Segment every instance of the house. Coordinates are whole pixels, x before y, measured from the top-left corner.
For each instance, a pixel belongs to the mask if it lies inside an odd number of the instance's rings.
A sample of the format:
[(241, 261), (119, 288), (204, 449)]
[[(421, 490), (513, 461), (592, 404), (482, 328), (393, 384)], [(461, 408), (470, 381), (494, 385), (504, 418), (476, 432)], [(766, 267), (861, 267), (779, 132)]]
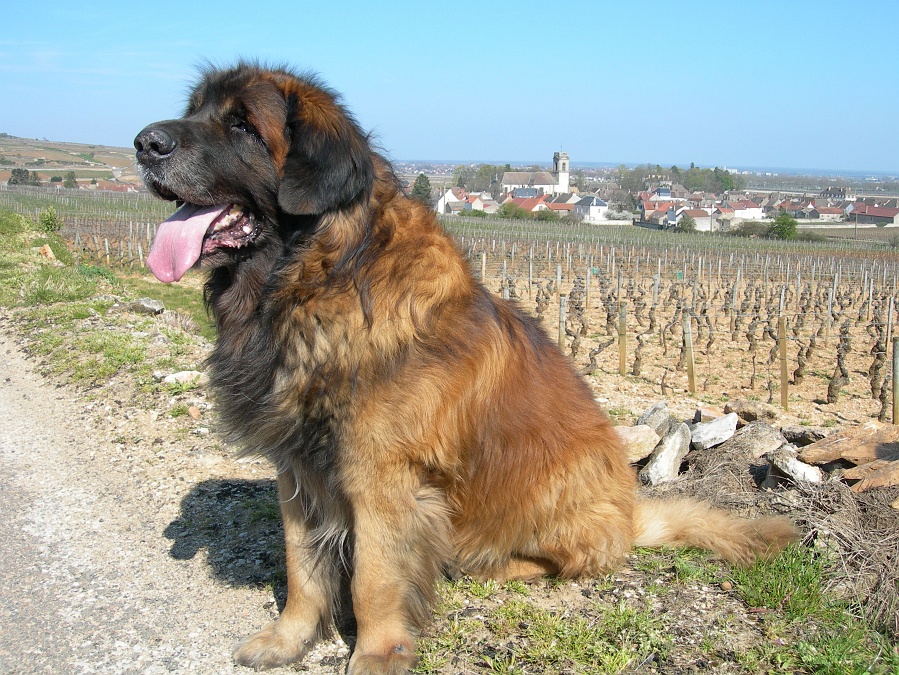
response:
[(819, 196), (825, 198), (841, 200), (850, 200), (856, 198), (852, 188), (830, 186), (820, 193)]
[(744, 220), (761, 220), (765, 218), (764, 209), (758, 204), (748, 199), (726, 202), (725, 205), (733, 209), (733, 214), (738, 217)]
[[(450, 215), (462, 208), (467, 197), (467, 192), (462, 188), (455, 187), (447, 190), (444, 193), (437, 201), (435, 209), (438, 214)], [(461, 206), (454, 211), (451, 206), (452, 203), (457, 203)]]
[(651, 213), (645, 220), (663, 230), (673, 227), (677, 224), (675, 207), (673, 203), (666, 209), (660, 209)]
[(860, 224), (872, 224), (884, 226), (899, 225), (899, 208), (891, 207), (869, 206), (865, 204), (856, 204), (849, 215), (850, 222)]
[(839, 221), (843, 219), (844, 215), (843, 210), (837, 207), (825, 207), (818, 207), (812, 210), (810, 214), (810, 218), (823, 221)]
[(676, 208), (676, 205), (674, 201), (647, 201), (638, 203), (638, 209), (641, 214), (641, 219), (644, 221), (649, 222), (649, 216), (653, 213), (659, 211), (667, 212), (669, 208)]
[(679, 225), (685, 216), (690, 216), (695, 222), (697, 231), (709, 232), (712, 231), (712, 217), (708, 211), (701, 209), (682, 208), (676, 211), (675, 218), (676, 223)]
[(506, 200), (505, 204), (510, 201), (526, 211), (535, 212), (548, 209), (548, 207), (545, 202), (547, 195), (540, 195), (542, 196), (531, 198), (513, 198), (510, 200)]
[(543, 194), (553, 194), (568, 193), (570, 189), (570, 169), (569, 156), (567, 152), (555, 152), (553, 158), (553, 169), (550, 173), (546, 171), (528, 172), (512, 171), (504, 173), (501, 182), (503, 193), (512, 194), (517, 188), (532, 188), (536, 190), (538, 195)]
[(489, 197), (485, 193), (469, 195), (465, 200), (463, 213), (467, 211), (479, 210), (489, 214), (495, 213), (499, 210), (500, 206), (496, 201)]
[(561, 217), (567, 216), (573, 213), (575, 208), (575, 204), (563, 203), (547, 203), (546, 205), (548, 209), (556, 213)]
[(574, 214), (587, 222), (603, 222), (607, 221), (607, 215), (609, 208), (608, 203), (597, 196), (586, 196), (574, 204)]

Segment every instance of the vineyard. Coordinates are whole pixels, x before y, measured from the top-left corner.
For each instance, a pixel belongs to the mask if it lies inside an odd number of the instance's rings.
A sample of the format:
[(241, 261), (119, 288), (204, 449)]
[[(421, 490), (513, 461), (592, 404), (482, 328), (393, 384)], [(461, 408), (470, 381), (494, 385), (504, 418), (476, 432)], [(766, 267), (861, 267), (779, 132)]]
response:
[[(474, 271), (493, 292), (518, 301), (524, 309), (538, 317), (549, 332), (611, 407), (624, 395), (645, 400), (691, 397), (711, 404), (737, 397), (764, 400), (780, 405), (804, 423), (841, 423), (875, 417), (892, 421), (893, 384), (891, 363), (899, 258), (886, 247), (855, 242), (797, 243), (703, 235), (678, 235), (631, 227), (454, 218), (443, 221), (470, 259)], [(63, 224), (62, 233), (81, 260), (140, 271), (157, 225), (172, 213), (173, 207), (144, 193), (54, 192), (37, 188), (0, 189), (0, 207), (34, 217), (52, 207)]]
[[(757, 399), (780, 405), (806, 423), (832, 423), (874, 418), (893, 420), (890, 350), (896, 313), (895, 299), (899, 259), (889, 251), (857, 249), (844, 245), (806, 245), (676, 235), (619, 228), (571, 232), (567, 240), (537, 233), (527, 238), (505, 236), (500, 232), (455, 231), (475, 270), (493, 292), (516, 300), (538, 317), (584, 376), (595, 376), (597, 386), (608, 400), (679, 398), (686, 394), (712, 404), (735, 398)], [(624, 376), (611, 382), (603, 373)]]

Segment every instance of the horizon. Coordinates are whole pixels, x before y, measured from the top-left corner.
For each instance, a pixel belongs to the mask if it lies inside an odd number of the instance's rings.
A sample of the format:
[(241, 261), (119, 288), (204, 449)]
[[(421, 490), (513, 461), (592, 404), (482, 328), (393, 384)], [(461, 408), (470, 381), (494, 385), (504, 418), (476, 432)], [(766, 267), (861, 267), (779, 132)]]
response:
[[(554, 150), (565, 149), (577, 164), (715, 166), (739, 169), (794, 167), (801, 171), (899, 175), (899, 138), (894, 117), (899, 105), (899, 69), (894, 67), (892, 27), (899, 21), (899, 4), (860, 0), (849, 15), (835, 0), (783, 4), (766, 0), (747, 6), (698, 1), (678, 10), (656, 0), (633, 7), (576, 0), (558, 10), (527, 0), (487, 22), (482, 6), (465, 0), (451, 7), (402, 1), (384, 9), (356, 1), (318, 9), (310, 3), (261, 0), (247, 18), (244, 4), (221, 0), (213, 12), (201, 6), (158, 0), (153, 9), (160, 19), (147, 25), (130, 6), (12, 5), (4, 15), (7, 36), (0, 40), (0, 131), (24, 138), (60, 138), (64, 142), (130, 147), (134, 135), (148, 123), (179, 116), (202, 63), (230, 64), (242, 58), (319, 73), (389, 157), (470, 157), (464, 162), (489, 163), (491, 157), (551, 158)], [(849, 18), (865, 28), (853, 30)], [(544, 20), (550, 11), (557, 23)]]
[[(835, 168), (748, 166), (727, 166), (720, 164), (699, 165), (694, 163), (697, 168), (719, 168), (723, 170), (756, 173), (764, 172), (784, 175), (839, 178), (852, 178), (871, 177), (879, 179), (899, 179), (899, 171), (859, 170)], [(387, 158), (393, 164), (427, 164), (461, 166), (468, 165), (501, 165), (510, 164), (513, 169), (534, 166), (551, 168), (552, 160), (501, 160), (493, 159), (483, 160), (391, 158)], [(635, 162), (631, 161), (616, 162), (583, 160), (579, 161), (572, 159), (570, 165), (572, 169), (583, 168), (592, 169), (625, 167), (629, 169), (643, 165), (660, 165), (664, 170), (676, 166), (684, 171), (689, 168), (689, 162), (675, 162), (671, 163), (652, 161)], [(120, 150), (129, 150), (131, 146), (123, 146), (89, 142), (52, 139), (45, 137), (29, 137), (17, 136), (0, 129), (0, 137), (14, 138), (28, 141), (75, 145), (89, 147), (105, 147)]]

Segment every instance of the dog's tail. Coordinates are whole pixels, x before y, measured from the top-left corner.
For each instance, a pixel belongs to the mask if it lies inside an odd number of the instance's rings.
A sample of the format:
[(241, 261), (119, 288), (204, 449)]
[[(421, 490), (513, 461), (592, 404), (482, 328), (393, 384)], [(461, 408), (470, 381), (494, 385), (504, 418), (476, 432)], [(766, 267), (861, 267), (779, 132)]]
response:
[(786, 517), (764, 517), (752, 520), (740, 518), (702, 502), (686, 499), (650, 500), (638, 499), (635, 517), (635, 545), (648, 547), (669, 546), (688, 546), (710, 550), (730, 562), (739, 565), (750, 565), (756, 559), (773, 555), (798, 539), (798, 531)]

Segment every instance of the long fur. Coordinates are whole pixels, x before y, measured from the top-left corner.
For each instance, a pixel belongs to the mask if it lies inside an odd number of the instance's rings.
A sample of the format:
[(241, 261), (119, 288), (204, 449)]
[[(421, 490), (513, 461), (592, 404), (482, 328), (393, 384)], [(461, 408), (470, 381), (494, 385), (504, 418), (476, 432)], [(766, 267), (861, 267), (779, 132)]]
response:
[(267, 455), (277, 466), (288, 550), (288, 602), (281, 619), (244, 643), (235, 654), (240, 663), (265, 668), (298, 659), (328, 629), (340, 574), (348, 575), (359, 633), (350, 673), (402, 673), (414, 663), (414, 633), (428, 618), (435, 582), (444, 569), (504, 579), (552, 572), (567, 577), (598, 574), (618, 566), (634, 545), (699, 545), (741, 564), (780, 548), (794, 537), (792, 526), (781, 518), (745, 521), (693, 501), (654, 502), (635, 499), (635, 479), (606, 414), (538, 324), (515, 305), (492, 296), (472, 276), (468, 264), (427, 207), (405, 197), (392, 170), (333, 94), (313, 78), (245, 63), (228, 70), (210, 69), (193, 92), (185, 117), (154, 126), (187, 141), (171, 157), (142, 159), (149, 186), (161, 195), (200, 203), (237, 202), (252, 210), (264, 226), (250, 248), (214, 252), (202, 261), (210, 273), (205, 292), (220, 331), (209, 365), (223, 420), (246, 452)]

